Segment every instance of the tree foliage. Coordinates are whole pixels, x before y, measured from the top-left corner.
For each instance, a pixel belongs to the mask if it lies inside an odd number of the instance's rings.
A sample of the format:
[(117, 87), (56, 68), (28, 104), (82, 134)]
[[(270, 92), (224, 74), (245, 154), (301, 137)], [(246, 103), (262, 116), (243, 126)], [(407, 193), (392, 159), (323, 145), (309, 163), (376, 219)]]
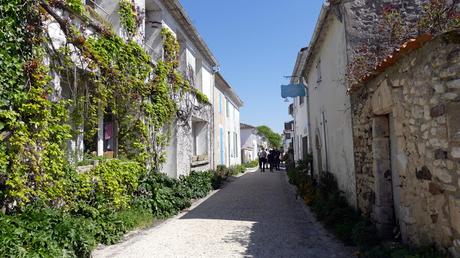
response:
[(257, 129), (259, 133), (266, 137), (271, 147), (276, 148), (280, 148), (282, 144), (282, 138), (279, 134), (272, 131), (272, 129), (267, 126), (263, 125), (262, 126), (258, 126)]

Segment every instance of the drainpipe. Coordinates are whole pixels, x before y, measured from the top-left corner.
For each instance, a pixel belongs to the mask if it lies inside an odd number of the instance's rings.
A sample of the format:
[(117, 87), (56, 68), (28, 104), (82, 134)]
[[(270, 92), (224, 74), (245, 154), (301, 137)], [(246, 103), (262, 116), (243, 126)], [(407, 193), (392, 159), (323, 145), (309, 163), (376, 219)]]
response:
[(326, 167), (326, 171), (330, 172), (329, 171), (328, 151), (327, 136), (326, 124), (325, 113), (323, 110), (322, 115), (323, 129), (324, 141), (325, 151)]

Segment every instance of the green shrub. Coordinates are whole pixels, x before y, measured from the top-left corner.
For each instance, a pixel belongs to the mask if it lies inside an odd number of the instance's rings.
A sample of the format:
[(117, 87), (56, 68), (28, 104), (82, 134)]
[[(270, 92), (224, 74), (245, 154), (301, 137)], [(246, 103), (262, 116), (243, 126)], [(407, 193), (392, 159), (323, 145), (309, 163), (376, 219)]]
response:
[(445, 254), (440, 253), (433, 247), (428, 247), (417, 249), (411, 249), (399, 243), (395, 243), (391, 245), (380, 245), (376, 246), (370, 250), (363, 253), (362, 257), (365, 258), (448, 258), (449, 256)]
[(155, 217), (163, 218), (176, 214), (181, 210), (190, 206), (192, 198), (198, 198), (206, 196), (211, 189), (211, 181), (213, 174), (209, 172), (192, 172), (190, 176), (182, 177), (178, 180), (170, 178), (163, 174), (153, 173), (139, 177), (145, 170), (136, 163), (111, 160), (101, 164), (91, 171), (85, 174), (70, 173), (68, 180), (69, 186), (68, 192), (76, 196), (69, 199), (76, 201), (70, 205), (64, 205), (62, 209), (46, 206), (43, 202), (36, 201), (34, 205), (29, 205), (20, 213), (5, 215), (0, 213), (0, 252), (2, 257), (89, 257), (91, 252), (98, 243), (112, 244), (122, 239), (125, 233), (133, 229), (150, 225)]
[(181, 208), (191, 204), (188, 198), (189, 193), (182, 192), (188, 189), (181, 189), (181, 193), (175, 193), (174, 190), (177, 189), (179, 183), (178, 180), (170, 178), (166, 175), (161, 173), (151, 173), (144, 178), (143, 178), (140, 184), (138, 192), (139, 192), (136, 202), (142, 207), (151, 209), (153, 214), (157, 217), (162, 218), (177, 214)]
[(333, 174), (327, 172), (323, 172), (320, 177), (317, 187), (315, 187), (315, 182), (307, 175), (305, 167), (303, 163), (297, 163), (296, 168), (292, 165), (288, 166), (287, 173), (290, 183), (298, 187), (298, 192), (304, 199), (319, 220), (341, 240), (347, 244), (358, 246), (361, 252), (361, 257), (366, 258), (445, 258), (448, 256), (438, 253), (435, 248), (425, 248), (412, 250), (400, 244), (396, 244), (392, 246), (385, 246), (381, 244), (376, 227), (368, 220), (360, 216), (354, 209), (349, 206), (347, 201), (338, 188), (336, 179)]
[(136, 203), (142, 207), (151, 209), (154, 215), (162, 218), (177, 214), (181, 210), (191, 206), (191, 199), (201, 198), (206, 196), (212, 188), (212, 177), (213, 175), (208, 172), (193, 172), (188, 176), (182, 177), (178, 180), (170, 178), (167, 175), (159, 173), (152, 173), (143, 178), (139, 187)]
[(34, 206), (26, 209), (23, 213), (14, 215), (0, 215), (0, 251), (3, 257), (88, 257), (92, 249), (96, 246), (97, 242), (95, 237), (97, 230), (97, 226), (94, 222), (83, 217), (74, 217), (55, 209)]
[(362, 220), (355, 224), (355, 225), (351, 231), (351, 236), (353, 240), (354, 243), (362, 250), (366, 250), (378, 244), (380, 240), (378, 236), (378, 234), (376, 226), (369, 221), (370, 220), (363, 219)]
[(198, 172), (192, 171), (190, 175), (186, 177), (181, 177), (180, 182), (180, 184), (185, 186), (185, 188), (190, 190), (188, 197), (192, 199), (201, 198), (205, 197), (212, 189), (212, 176), (207, 172)]
[(253, 160), (253, 161), (245, 163), (242, 165), (246, 168), (251, 168), (258, 167), (259, 163), (258, 160)]
[(240, 165), (235, 165), (234, 168), (237, 173), (236, 174), (244, 173), (246, 169), (247, 168), (243, 165), (239, 164)]
[(95, 217), (104, 209), (114, 209), (119, 210), (128, 208), (134, 193), (138, 187), (140, 177), (146, 173), (145, 168), (136, 162), (113, 159), (102, 162), (90, 171), (86, 173), (76, 174), (71, 175), (69, 182), (70, 186), (69, 193), (70, 197), (68, 205), (74, 213), (88, 215)]

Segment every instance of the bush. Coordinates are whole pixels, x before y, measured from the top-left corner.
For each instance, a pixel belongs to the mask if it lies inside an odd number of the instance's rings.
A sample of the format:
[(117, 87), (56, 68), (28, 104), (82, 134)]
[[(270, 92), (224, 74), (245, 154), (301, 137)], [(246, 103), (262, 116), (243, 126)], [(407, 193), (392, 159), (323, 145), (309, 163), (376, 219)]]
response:
[(69, 194), (73, 198), (66, 204), (77, 213), (91, 214), (96, 217), (100, 211), (101, 207), (118, 210), (128, 208), (134, 193), (138, 186), (140, 177), (146, 173), (145, 168), (137, 162), (125, 161), (115, 159), (102, 162), (90, 171), (86, 173), (79, 174), (72, 176), (70, 180), (72, 188)]
[(0, 215), (0, 251), (3, 257), (88, 257), (92, 249), (96, 246), (97, 242), (95, 237), (97, 230), (97, 226), (95, 222), (84, 218), (71, 216), (55, 209), (45, 208), (34, 206), (26, 209), (23, 213), (15, 215)]
[(326, 172), (321, 173), (317, 187), (315, 187), (315, 183), (306, 173), (305, 167), (303, 163), (298, 163), (297, 167), (289, 166), (287, 172), (290, 183), (297, 186), (298, 192), (304, 199), (319, 220), (341, 240), (347, 244), (358, 246), (361, 252), (361, 257), (368, 258), (445, 258), (446, 256), (441, 254), (434, 248), (424, 248), (416, 250), (412, 250), (403, 245), (397, 244), (393, 246), (386, 246), (382, 245), (376, 227), (370, 221), (365, 218), (360, 216), (354, 209), (349, 206), (346, 200), (338, 189), (337, 182), (333, 174)]
[(188, 176), (182, 177), (178, 180), (170, 178), (164, 174), (152, 173), (145, 175), (144, 168), (137, 163), (114, 160), (110, 160), (102, 163), (97, 167), (85, 174), (70, 173), (68, 180), (70, 201), (58, 209), (47, 205), (43, 202), (36, 201), (34, 205), (29, 205), (20, 213), (6, 215), (0, 213), (0, 252), (2, 257), (90, 257), (91, 252), (98, 243), (113, 244), (120, 240), (126, 232), (133, 229), (150, 225), (155, 217), (163, 218), (176, 214), (181, 210), (190, 206), (191, 199), (204, 197), (211, 189), (211, 182), (213, 174), (209, 172), (193, 172)]
[(209, 174), (209, 172), (197, 172), (193, 171), (189, 176), (185, 177), (181, 177), (181, 179), (180, 183), (186, 187), (188, 189), (190, 189), (189, 195), (188, 197), (192, 199), (202, 198), (206, 196), (212, 189), (212, 175)]
[(170, 178), (166, 175), (161, 173), (151, 173), (142, 179), (139, 188), (138, 199), (137, 197), (136, 203), (142, 207), (150, 209), (156, 217), (163, 218), (177, 214), (182, 209), (190, 206), (191, 203), (188, 197), (190, 194), (189, 189), (185, 187), (181, 187), (178, 180)]
[(364, 219), (355, 224), (355, 225), (351, 231), (351, 237), (354, 243), (362, 250), (367, 250), (374, 246), (378, 244), (380, 240), (378, 237), (378, 233), (375, 225), (370, 222), (370, 221)]
[(395, 243), (391, 245), (380, 245), (376, 246), (369, 251), (365, 251), (361, 257), (366, 258), (447, 258), (448, 255), (440, 253), (433, 247), (429, 247), (421, 248), (417, 250), (415, 249), (411, 249), (405, 246), (398, 243)]
[(208, 172), (211, 174), (211, 180), (213, 189), (219, 189), (227, 178), (228, 178), (228, 169), (225, 167), (227, 166), (219, 165), (216, 170), (212, 170)]
[(242, 165), (246, 168), (251, 168), (258, 167), (259, 165), (259, 164), (258, 160), (253, 160), (253, 161), (245, 163)]

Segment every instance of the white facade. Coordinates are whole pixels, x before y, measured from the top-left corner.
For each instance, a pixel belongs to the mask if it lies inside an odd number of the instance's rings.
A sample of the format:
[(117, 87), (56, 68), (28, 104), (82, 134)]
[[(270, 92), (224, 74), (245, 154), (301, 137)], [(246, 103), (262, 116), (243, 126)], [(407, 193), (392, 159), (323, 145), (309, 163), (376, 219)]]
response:
[(240, 116), (239, 108), (243, 105), (243, 103), (220, 73), (216, 73), (216, 77), (214, 91), (214, 150), (214, 166), (223, 165), (228, 167), (241, 164), (242, 160), (241, 153), (241, 147)]
[(268, 140), (263, 136), (259, 134), (256, 127), (249, 125), (241, 123), (240, 125), (241, 135), (241, 151), (244, 164), (245, 163), (258, 159), (258, 153), (262, 148), (267, 150), (268, 146)]
[[(206, 95), (213, 106), (214, 73), (213, 68), (218, 65), (216, 60), (193, 26), (185, 12), (178, 2), (173, 0), (145, 0), (146, 8), (145, 26), (150, 35), (146, 34), (144, 37), (150, 40), (145, 41), (145, 47), (151, 50), (152, 57), (158, 57), (162, 54), (154, 51), (158, 49), (156, 45), (149, 45), (150, 42), (160, 42), (162, 40), (152, 39), (152, 36), (162, 38), (158, 32), (163, 27), (169, 28), (176, 36), (180, 45), (180, 61), (179, 68), (190, 82), (192, 86), (196, 88)], [(167, 156), (166, 162), (162, 170), (165, 173), (173, 177), (178, 177), (182, 175), (186, 175), (192, 170), (206, 170), (212, 168), (214, 163), (213, 132), (213, 108), (210, 109), (194, 110), (188, 125), (182, 126), (177, 123), (174, 125), (172, 138), (169, 146), (166, 152)], [(194, 101), (195, 105), (199, 104)]]
[(295, 99), (294, 105), (295, 135), (294, 145), (295, 159), (300, 159), (305, 146), (301, 139), (309, 129), (311, 133), (309, 137), (309, 147), (313, 153), (314, 163), (314, 174), (317, 175), (323, 171), (329, 171), (336, 176), (339, 187), (344, 193), (350, 204), (356, 207), (356, 181), (354, 171), (354, 159), (350, 99), (347, 93), (346, 77), (347, 57), (345, 31), (345, 26), (326, 5), (322, 10), (313, 38), (308, 49), (303, 49), (305, 53), (298, 56), (305, 55), (305, 61), (302, 65), (301, 75), (308, 87), (308, 95), (301, 105), (300, 98)]
[(294, 143), (293, 141), (295, 132), (294, 129), (294, 121), (290, 121), (290, 122), (285, 123), (285, 129), (284, 129), (282, 137), (283, 137), (283, 149), (284, 153), (285, 153), (289, 151), (289, 149), (294, 148)]
[[(189, 120), (185, 123), (174, 122), (172, 131), (170, 143), (166, 150), (166, 162), (161, 171), (172, 177), (177, 177), (188, 174), (192, 170), (205, 170), (213, 167), (213, 110), (212, 106), (214, 91), (214, 68), (218, 66), (217, 61), (192, 24), (185, 11), (177, 0), (135, 0), (133, 2), (142, 19), (135, 35), (134, 40), (143, 47), (152, 58), (153, 63), (163, 58), (163, 38), (161, 34), (162, 28), (168, 28), (176, 37), (180, 45), (179, 69), (191, 83), (195, 87), (206, 95), (212, 104), (206, 105), (198, 103), (195, 97), (191, 96), (177, 104), (182, 107), (191, 103), (194, 107)], [(114, 31), (126, 39), (126, 35), (120, 23), (119, 8), (119, 0), (87, 0), (86, 4), (91, 5), (98, 14), (112, 25)], [(66, 38), (55, 21), (46, 25), (54, 44), (57, 49), (66, 42)], [(104, 155), (108, 156), (112, 155), (105, 146), (103, 137), (106, 124), (105, 118), (101, 116), (99, 123), (97, 148), (96, 153), (100, 156)], [(77, 161), (82, 158), (85, 146), (82, 136), (69, 142), (69, 149), (76, 153), (72, 155), (71, 159)], [(57, 76), (54, 80), (55, 84), (60, 88), (66, 87)], [(77, 68), (84, 69), (80, 61), (76, 59)], [(90, 34), (93, 32), (84, 32)]]
[[(305, 155), (311, 152), (308, 146), (310, 146), (310, 138), (308, 122), (309, 115), (308, 112), (308, 96), (304, 97), (298, 97), (294, 99), (292, 109), (292, 115), (294, 119), (293, 131), (292, 144), (294, 152), (294, 157), (295, 161), (302, 160), (304, 159)], [(304, 84), (305, 80), (301, 76), (302, 69), (304, 66), (306, 59), (307, 48), (303, 48), (299, 53), (297, 59), (296, 64), (293, 71), (293, 75), (291, 79), (291, 83), (299, 83)]]

